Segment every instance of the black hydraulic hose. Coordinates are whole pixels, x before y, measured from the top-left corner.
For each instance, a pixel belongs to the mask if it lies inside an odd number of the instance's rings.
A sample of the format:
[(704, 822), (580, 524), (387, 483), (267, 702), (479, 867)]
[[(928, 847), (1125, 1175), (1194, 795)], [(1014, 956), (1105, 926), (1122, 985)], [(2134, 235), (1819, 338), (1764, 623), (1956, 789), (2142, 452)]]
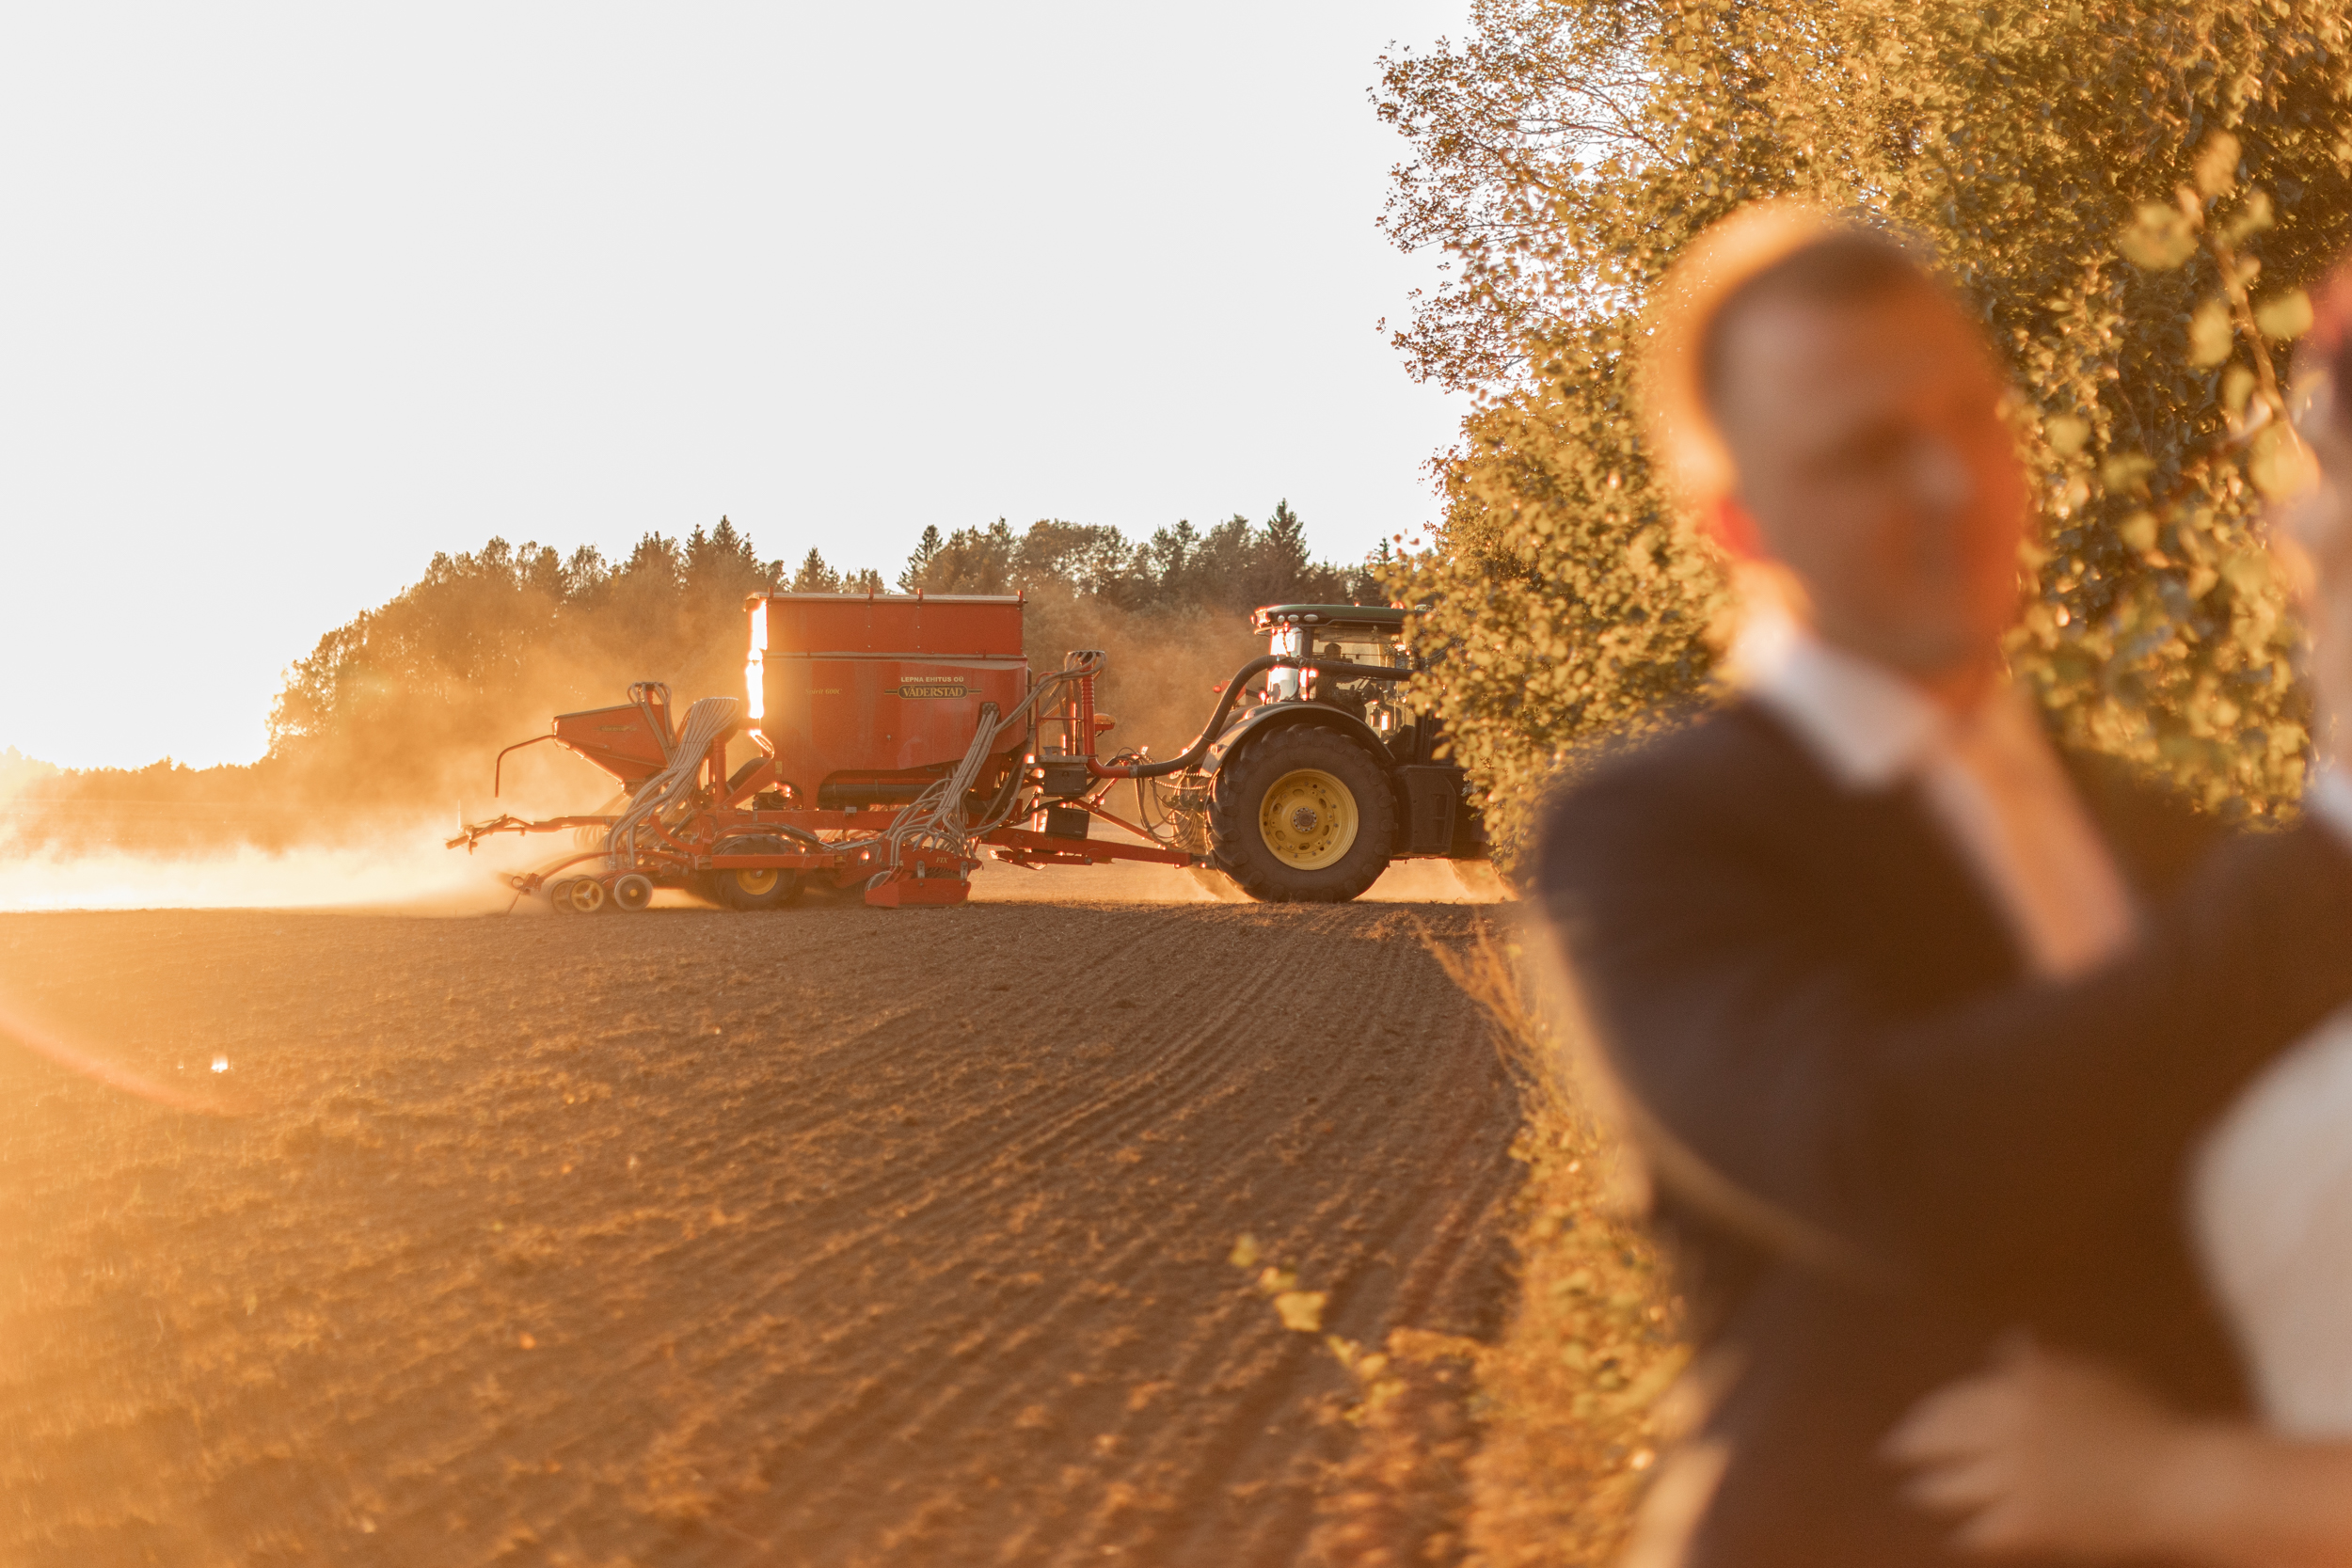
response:
[(1006, 780), (991, 802), (985, 819), (990, 828), (1001, 824), (1016, 800), (1025, 781), (1024, 768), (1017, 767), (1009, 770)]
[(494, 799), (500, 795), (503, 758), (513, 752), (543, 741), (558, 739), (557, 736), (552, 731), (509, 746), (498, 752), (494, 764)]
[(1221, 733), (1243, 687), (1256, 675), (1272, 667), (1295, 668), (1344, 679), (1407, 680), (1415, 673), (1413, 670), (1306, 657), (1272, 655), (1259, 657), (1245, 665), (1228, 683), (1209, 723), (1191, 747), (1178, 756), (1158, 763), (1118, 765), (1089, 761), (1092, 776), (1135, 779), (1160, 778), (1195, 766), (1203, 759)]

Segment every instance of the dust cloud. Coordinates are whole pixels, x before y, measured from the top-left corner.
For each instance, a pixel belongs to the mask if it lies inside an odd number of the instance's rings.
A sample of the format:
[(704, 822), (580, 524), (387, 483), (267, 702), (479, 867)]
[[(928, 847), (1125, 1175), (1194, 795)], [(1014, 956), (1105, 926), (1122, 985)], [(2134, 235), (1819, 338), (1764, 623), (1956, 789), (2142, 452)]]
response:
[[(974, 875), (974, 902), (1094, 902), (1130, 904), (1247, 903), (1251, 900), (1219, 872), (1131, 862), (1091, 866), (1016, 867), (990, 861)], [(1513, 896), (1488, 863), (1417, 860), (1394, 863), (1359, 900), (1366, 902), (1406, 902), (1422, 904), (1488, 904), (1507, 901)]]
[(442, 824), (418, 821), (369, 842), (273, 848), (241, 843), (171, 854), (108, 847), (77, 851), (47, 850), (0, 859), (0, 911), (272, 908), (294, 909), (344, 908), (449, 915), (494, 912), (515, 903), (513, 892), (497, 877), (500, 870), (522, 869), (543, 848), (494, 856), (487, 848), (472, 857), (441, 848)]
[(1039, 673), (1060, 668), (1069, 650), (1101, 648), (1106, 655), (1105, 673), (1097, 683), (1097, 709), (1119, 722), (1102, 737), (1105, 752), (1147, 746), (1155, 759), (1176, 755), (1196, 739), (1215, 711), (1222, 684), (1248, 660), (1265, 652), (1265, 638), (1250, 629), (1248, 616), (1206, 610), (1127, 611), (1097, 599), (1050, 592), (1030, 597), (1025, 617), (1025, 638), (1032, 669)]

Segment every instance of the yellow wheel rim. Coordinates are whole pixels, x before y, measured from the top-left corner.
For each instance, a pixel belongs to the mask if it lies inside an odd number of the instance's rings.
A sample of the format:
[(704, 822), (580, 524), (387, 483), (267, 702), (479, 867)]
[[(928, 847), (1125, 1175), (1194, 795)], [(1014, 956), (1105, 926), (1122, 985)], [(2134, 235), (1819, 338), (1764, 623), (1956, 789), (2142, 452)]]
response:
[(1348, 787), (1334, 776), (1318, 769), (1297, 769), (1278, 779), (1265, 794), (1260, 811), (1261, 834), (1269, 850), (1284, 864), (1297, 870), (1318, 870), (1331, 865), (1344, 856), (1356, 839), (1359, 819), (1357, 802)]
[(740, 891), (747, 895), (756, 897), (765, 895), (773, 890), (780, 875), (779, 870), (773, 867), (738, 869), (732, 873)]

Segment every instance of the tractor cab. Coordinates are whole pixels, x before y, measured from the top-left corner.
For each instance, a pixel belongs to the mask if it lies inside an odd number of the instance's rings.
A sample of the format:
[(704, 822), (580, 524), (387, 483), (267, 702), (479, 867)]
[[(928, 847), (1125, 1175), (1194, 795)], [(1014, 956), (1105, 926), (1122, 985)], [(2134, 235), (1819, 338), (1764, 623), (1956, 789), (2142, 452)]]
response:
[[(1409, 671), (1413, 662), (1404, 641), (1405, 610), (1382, 606), (1301, 604), (1268, 606), (1254, 612), (1253, 628), (1269, 636), (1269, 655), (1286, 657), (1322, 657), (1365, 666)], [(1426, 762), (1413, 713), (1403, 702), (1398, 682), (1278, 667), (1265, 675), (1264, 702), (1307, 701), (1337, 708), (1362, 722), (1399, 763)]]
[[(1264, 651), (1292, 658), (1343, 658), (1356, 665), (1386, 665), (1398, 671), (1412, 665), (1405, 648), (1405, 611), (1379, 604), (1270, 604), (1250, 619), (1252, 625), (1269, 640)], [(1272, 704), (1295, 696), (1315, 696), (1315, 682), (1298, 670), (1273, 670), (1265, 680), (1265, 696)]]
[(1405, 695), (1416, 663), (1404, 641), (1406, 610), (1390, 606), (1279, 604), (1257, 610), (1252, 627), (1268, 638), (1268, 654), (1241, 672), (1235, 681), (1263, 673), (1255, 703), (1221, 713), (1215, 739), (1168, 789), (1161, 808), (1208, 866), (1257, 899), (1277, 901), (1343, 901), (1364, 892), (1392, 860), (1413, 857), (1483, 858), (1485, 832), (1461, 768), (1447, 757), (1435, 721), (1413, 711)]

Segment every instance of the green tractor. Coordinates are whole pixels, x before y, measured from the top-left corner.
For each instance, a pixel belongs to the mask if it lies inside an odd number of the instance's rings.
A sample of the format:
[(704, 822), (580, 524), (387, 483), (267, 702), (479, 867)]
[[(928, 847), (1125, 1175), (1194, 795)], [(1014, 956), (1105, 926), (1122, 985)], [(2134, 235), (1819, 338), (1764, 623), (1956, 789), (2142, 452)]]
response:
[(1253, 899), (1273, 902), (1338, 902), (1359, 897), (1393, 861), (1406, 858), (1486, 859), (1487, 840), (1461, 768), (1443, 759), (1438, 723), (1406, 705), (1401, 687), (1415, 666), (1402, 640), (1405, 610), (1378, 606), (1285, 604), (1257, 610), (1252, 626), (1269, 638), (1269, 653), (1236, 673), (1200, 743), (1170, 762), (1123, 768), (1152, 803), (1155, 837), (1192, 853), (1198, 870), (1226, 879)]

